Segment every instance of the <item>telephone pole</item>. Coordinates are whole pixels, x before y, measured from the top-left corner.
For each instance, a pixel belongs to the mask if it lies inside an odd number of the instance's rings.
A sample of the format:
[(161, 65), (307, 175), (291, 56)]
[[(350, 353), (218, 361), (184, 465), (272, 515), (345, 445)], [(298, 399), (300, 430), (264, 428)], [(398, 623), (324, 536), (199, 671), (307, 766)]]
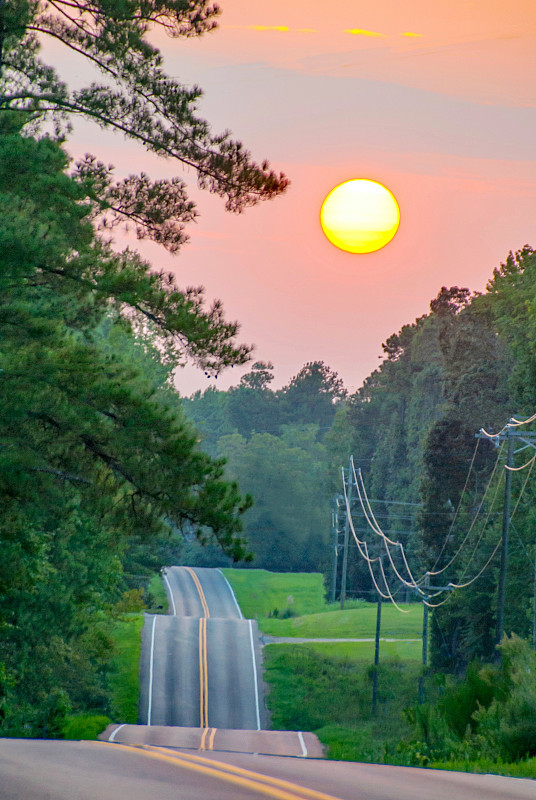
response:
[(428, 635), (429, 613), (429, 606), (428, 606), (430, 586), (430, 578), (427, 573), (425, 576), (425, 595), (423, 595), (423, 608), (423, 621), (422, 644), (422, 673), (419, 678), (419, 702), (421, 705), (424, 701), (424, 673), (425, 673), (428, 661)]
[[(377, 694), (378, 674), (378, 670), (380, 650), (381, 615), (382, 607), (382, 596), (378, 591), (377, 608), (376, 633), (375, 638), (375, 648), (374, 665), (373, 680), (372, 703), (372, 712), (373, 716), (376, 716), (377, 708)], [(380, 554), (379, 559), (382, 564), (382, 557)]]
[(346, 597), (347, 572), (348, 556), (348, 550), (350, 526), (350, 521), (353, 491), (352, 466), (352, 458), (350, 458), (347, 477), (347, 501), (344, 536), (342, 573), (341, 578), (340, 603), (340, 609), (343, 611)]
[[(504, 632), (504, 621), (506, 594), (506, 582), (508, 568), (510, 515), (512, 471), (515, 453), (528, 447), (536, 448), (536, 432), (525, 432), (508, 426), (498, 434), (492, 437), (481, 430), (474, 438), (480, 438), (491, 439), (498, 447), (500, 441), (507, 441), (506, 475), (503, 511), (501, 559), (498, 590), (496, 632), (496, 645), (501, 643)], [(515, 446), (516, 441), (524, 444), (516, 451)]]
[[(502, 534), (501, 559), (498, 594), (497, 610), (496, 643), (497, 645), (501, 643), (503, 637), (504, 627), (504, 614), (506, 590), (506, 581), (508, 565), (508, 556), (510, 513), (511, 487), (512, 473), (511, 469), (506, 469), (505, 492), (503, 511)], [(509, 468), (513, 466), (514, 444), (514, 439), (512, 435), (507, 436), (507, 459), (506, 464)]]

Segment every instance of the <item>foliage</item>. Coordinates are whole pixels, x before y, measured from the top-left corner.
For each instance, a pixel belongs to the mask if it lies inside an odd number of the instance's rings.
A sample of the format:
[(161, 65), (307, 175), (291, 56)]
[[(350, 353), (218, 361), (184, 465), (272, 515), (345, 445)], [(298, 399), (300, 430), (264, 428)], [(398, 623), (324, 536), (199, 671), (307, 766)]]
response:
[[(0, 658), (9, 676), (2, 731), (56, 732), (67, 710), (107, 709), (109, 701), (104, 677), (110, 645), (107, 615), (122, 590), (137, 591), (171, 546), (177, 551), (181, 528), (203, 541), (218, 541), (234, 559), (246, 555), (240, 518), (249, 505), (234, 483), (223, 481), (224, 464), (199, 450), (196, 431), (184, 418), (179, 401), (169, 388), (170, 365), (177, 364), (173, 346), (208, 366), (242, 358), (228, 340), (228, 329), (200, 307), (200, 299), (177, 290), (164, 276), (150, 273), (146, 265), (133, 253), (116, 254), (94, 234), (88, 215), (90, 208), (82, 187), (65, 174), (66, 156), (57, 143), (46, 137), (38, 140), (20, 133), (20, 120), (11, 114), (0, 115), (0, 290), (0, 396), (3, 414), (0, 423), (0, 536), (4, 557), (0, 566)], [(141, 328), (146, 333), (134, 344), (135, 331)], [(159, 337), (150, 347), (151, 325)]]
[(72, 740), (95, 740), (101, 732), (103, 732), (111, 720), (106, 716), (98, 714), (85, 713), (70, 716), (66, 718), (62, 733), (62, 738)]
[(504, 639), (501, 645), (502, 660), (499, 665), (470, 665), (464, 678), (457, 680), (449, 679), (437, 703), (417, 706), (407, 712), (407, 717), (414, 730), (412, 738), (401, 746), (401, 752), (409, 763), (424, 765), (431, 761), (470, 760), (487, 759), (507, 763), (533, 757), (536, 753), (536, 680), (536, 655), (527, 642), (515, 636)]
[(139, 665), (141, 645), (141, 633), (144, 619), (143, 614), (139, 613), (125, 616), (115, 624), (112, 632), (113, 642), (113, 654), (110, 660), (108, 683), (111, 695), (110, 714), (112, 719), (124, 723), (137, 724), (138, 720), (139, 688)]
[[(150, 32), (161, 29), (173, 37), (199, 36), (213, 28), (219, 9), (204, 0), (111, 0), (88, 3), (83, 0), (18, 0), (0, 5), (0, 111), (18, 110), (31, 122), (51, 115), (59, 132), (72, 114), (82, 115), (102, 127), (117, 131), (164, 158), (174, 159), (196, 171), (199, 186), (226, 198), (226, 207), (234, 212), (281, 193), (289, 183), (284, 175), (273, 172), (267, 162), (255, 163), (246, 149), (227, 132), (214, 136), (207, 122), (195, 112), (202, 92), (197, 86), (185, 87), (164, 72), (162, 55), (150, 40)], [(77, 166), (77, 176), (91, 194), (95, 213), (100, 214), (102, 224), (107, 228), (124, 219), (132, 222), (139, 238), (152, 238), (175, 253), (187, 238), (183, 226), (196, 217), (195, 205), (189, 200), (184, 182), (177, 178), (152, 182), (144, 173), (114, 183), (113, 170), (88, 154)], [(42, 38), (55, 40), (93, 68), (96, 78), (88, 85), (72, 91), (38, 55)]]
[(405, 705), (416, 701), (419, 665), (394, 661), (382, 663), (379, 672), (378, 694), (380, 710), (376, 718), (372, 718), (371, 705), (372, 677), (370, 662), (337, 657), (337, 645), (328, 653), (319, 653), (305, 645), (279, 645), (270, 645), (265, 648), (266, 667), (265, 678), (271, 687), (268, 699), (273, 728), (288, 730), (314, 730), (324, 744), (329, 745), (329, 757), (373, 761), (389, 760), (388, 753), (395, 750), (395, 745), (409, 730), (401, 712)]

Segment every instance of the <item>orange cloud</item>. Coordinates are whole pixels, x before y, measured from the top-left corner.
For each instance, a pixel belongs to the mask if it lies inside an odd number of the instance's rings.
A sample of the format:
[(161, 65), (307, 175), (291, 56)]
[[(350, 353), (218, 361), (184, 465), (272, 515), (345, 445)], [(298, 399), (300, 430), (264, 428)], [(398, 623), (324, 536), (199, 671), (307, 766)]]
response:
[(400, 34), (401, 36), (413, 38), (422, 38), (423, 34), (416, 33), (412, 32), (405, 32)]
[(386, 38), (387, 35), (382, 33), (361, 29), (347, 29), (343, 32), (353, 35), (359, 35), (369, 37), (379, 37)]
[(247, 26), (248, 29), (259, 31), (272, 31), (285, 32), (289, 32), (290, 29), (286, 26), (272, 26), (255, 25), (251, 26)]

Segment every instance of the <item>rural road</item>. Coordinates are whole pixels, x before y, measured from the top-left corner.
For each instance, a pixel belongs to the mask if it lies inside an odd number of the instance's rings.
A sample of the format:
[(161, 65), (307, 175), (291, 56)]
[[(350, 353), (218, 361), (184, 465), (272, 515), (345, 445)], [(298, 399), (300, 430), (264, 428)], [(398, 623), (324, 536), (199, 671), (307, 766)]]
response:
[(257, 800), (268, 797), (285, 800), (452, 800), (533, 800), (536, 794), (536, 781), (379, 765), (253, 755), (216, 753), (202, 754), (159, 748), (138, 748), (99, 742), (78, 742), (2, 739), (0, 743), (0, 800), (135, 800)]
[(169, 567), (163, 575), (169, 598), (169, 615), (147, 615), (143, 629), (140, 669), (140, 722), (145, 725), (256, 730), (268, 727), (260, 672), (261, 648), (256, 620), (244, 620), (231, 588), (220, 570), (204, 568)]

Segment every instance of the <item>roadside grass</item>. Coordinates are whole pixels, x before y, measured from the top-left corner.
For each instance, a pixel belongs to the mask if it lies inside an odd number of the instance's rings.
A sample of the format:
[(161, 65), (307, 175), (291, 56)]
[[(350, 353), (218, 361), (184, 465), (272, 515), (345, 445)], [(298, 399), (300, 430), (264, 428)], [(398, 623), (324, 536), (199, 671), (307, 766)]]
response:
[(268, 703), (274, 729), (313, 731), (329, 749), (328, 758), (372, 762), (384, 761), (387, 753), (395, 753), (397, 743), (409, 733), (410, 729), (402, 714), (404, 708), (415, 704), (418, 699), (418, 678), (422, 669), (417, 659), (401, 660), (394, 648), (389, 658), (385, 652), (378, 671), (378, 702), (377, 715), (372, 717), (372, 648), (369, 658), (364, 657), (366, 651), (362, 644), (341, 643), (326, 645), (273, 644), (265, 647), (265, 679), (270, 685)]
[[(363, 602), (355, 609), (336, 610), (288, 619), (277, 619), (269, 618), (259, 619), (259, 626), (266, 635), (283, 637), (320, 638), (375, 638), (377, 605)], [(381, 636), (385, 638), (408, 638), (417, 639), (422, 636), (423, 609), (421, 604), (413, 604), (407, 607), (409, 610), (407, 614), (400, 613), (394, 606), (385, 604), (382, 614)]]
[(139, 665), (141, 646), (141, 632), (143, 624), (144, 614), (140, 613), (127, 614), (117, 621), (112, 632), (112, 637), (114, 641), (114, 652), (110, 662), (110, 669), (108, 681), (112, 697), (111, 707), (114, 720), (123, 723), (136, 724), (138, 719), (139, 687)]
[(146, 598), (147, 606), (147, 612), (152, 613), (167, 614), (169, 602), (161, 574), (158, 573), (153, 576), (149, 582)]
[[(333, 657), (353, 663), (370, 665), (374, 659), (375, 641), (367, 642), (344, 642), (336, 643), (308, 642), (307, 647), (322, 656)], [(401, 640), (393, 642), (380, 641), (380, 662), (403, 662), (422, 661), (422, 644), (420, 640), (414, 642)]]
[(434, 769), (483, 774), (493, 774), (521, 778), (536, 779), (536, 756), (525, 761), (521, 761), (517, 763), (504, 763), (500, 761), (496, 762), (489, 759), (482, 758), (472, 762), (467, 761), (432, 762), (426, 767)]

